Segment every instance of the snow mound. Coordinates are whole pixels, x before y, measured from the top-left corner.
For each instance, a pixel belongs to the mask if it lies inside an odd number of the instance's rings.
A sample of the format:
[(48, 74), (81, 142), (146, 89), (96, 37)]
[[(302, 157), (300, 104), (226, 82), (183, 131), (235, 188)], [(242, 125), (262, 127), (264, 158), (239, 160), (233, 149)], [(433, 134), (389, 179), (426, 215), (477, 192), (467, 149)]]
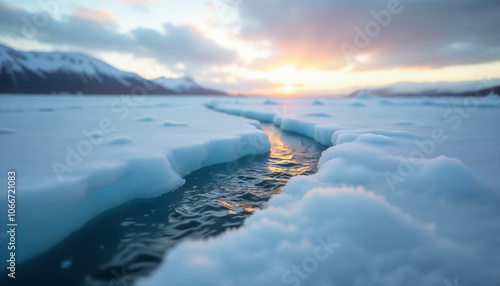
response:
[(323, 102), (322, 102), (318, 100), (314, 100), (312, 104), (313, 105), (315, 106), (324, 105)]
[(349, 106), (354, 107), (365, 107), (366, 105), (360, 102), (355, 102), (350, 104), (349, 105)]
[(331, 117), (333, 116), (326, 113), (308, 113), (303, 116), (310, 117), (324, 117), (326, 118)]
[(108, 142), (108, 144), (115, 145), (122, 145), (131, 144), (133, 140), (128, 136), (117, 136)]
[(6, 128), (4, 128), (0, 127), (0, 135), (9, 134), (16, 133), (16, 131), (12, 129)]
[(495, 283), (494, 266), (479, 267), (474, 258), (469, 256), (460, 248), (439, 235), (429, 226), (419, 222), (379, 196), (362, 188), (337, 187), (314, 188), (304, 195), (284, 194), (272, 199), (265, 211), (258, 211), (246, 221), (244, 227), (211, 240), (187, 242), (171, 251), (164, 263), (151, 277), (139, 280), (137, 285), (142, 286), (164, 285), (166, 280), (175, 285), (198, 285), (200, 280), (206, 285), (373, 285), (374, 281), (381, 285), (441, 285), (445, 279), (454, 277), (460, 272), (460, 281), (467, 282)]
[(413, 123), (406, 121), (398, 121), (400, 122), (396, 122), (395, 125), (402, 126), (409, 126), (413, 125)]
[(366, 135), (377, 136), (383, 136), (387, 138), (404, 139), (416, 139), (419, 137), (409, 132), (403, 131), (380, 130), (376, 129), (360, 129), (356, 130), (338, 130), (333, 133), (332, 138), (332, 145), (335, 145), (353, 141), (358, 138), (362, 135)]
[(178, 122), (167, 121), (163, 122), (162, 126), (167, 127), (173, 127), (188, 126), (188, 124), (179, 122)]
[(144, 116), (146, 117), (141, 117), (139, 120), (143, 122), (149, 122), (156, 121), (156, 118), (152, 116)]
[(357, 95), (356, 98), (359, 99), (368, 99), (372, 97), (372, 96), (368, 94), (368, 93), (364, 91), (360, 91)]
[(266, 100), (262, 103), (265, 105), (278, 105), (280, 104), (276, 101), (269, 99)]
[(43, 112), (52, 112), (55, 110), (52, 108), (41, 108), (36, 111)]

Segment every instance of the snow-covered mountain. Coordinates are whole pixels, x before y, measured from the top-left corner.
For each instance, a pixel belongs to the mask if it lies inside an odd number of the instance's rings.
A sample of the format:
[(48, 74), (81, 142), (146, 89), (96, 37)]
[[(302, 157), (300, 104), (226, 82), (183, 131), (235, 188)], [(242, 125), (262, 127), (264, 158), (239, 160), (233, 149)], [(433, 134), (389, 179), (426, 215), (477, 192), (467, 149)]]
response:
[[(119, 70), (104, 62), (84, 54), (59, 52), (22, 52), (0, 45), (0, 93), (36, 93), (40, 94), (51, 93), (111, 94), (126, 94), (147, 92), (149, 94), (197, 94), (196, 91), (212, 91), (198, 86), (193, 80), (189, 79), (192, 86), (190, 90), (186, 84), (181, 89), (172, 89), (145, 79), (134, 73)], [(209, 94), (224, 94), (221, 92), (213, 91)]]
[(178, 78), (168, 78), (162, 77), (154, 79), (153, 82), (162, 87), (171, 90), (175, 91), (182, 94), (195, 94), (212, 95), (223, 94), (223, 92), (215, 90), (205, 88), (200, 86), (189, 76)]

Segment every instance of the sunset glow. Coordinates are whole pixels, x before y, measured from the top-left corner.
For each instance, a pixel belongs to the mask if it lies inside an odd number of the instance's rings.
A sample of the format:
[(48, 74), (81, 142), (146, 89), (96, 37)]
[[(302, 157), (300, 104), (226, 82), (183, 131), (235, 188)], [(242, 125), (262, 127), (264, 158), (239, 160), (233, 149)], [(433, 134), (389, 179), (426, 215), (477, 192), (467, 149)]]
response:
[(296, 90), (296, 87), (292, 85), (286, 85), (282, 87), (281, 86), (280, 90), (286, 93), (292, 92)]
[[(83, 52), (105, 61), (118, 68), (136, 73), (145, 78), (190, 76), (201, 84), (235, 94), (305, 96), (319, 94), (333, 96), (342, 96), (359, 89), (382, 86), (402, 82), (474, 81), (489, 78), (500, 78), (500, 51), (487, 27), (498, 26), (497, 17), (482, 17), (480, 12), (469, 16), (473, 3), (448, 3), (446, 10), (435, 10), (417, 0), (400, 5), (405, 12), (392, 15), (389, 23), (383, 23), (366, 31), (366, 25), (375, 21), (371, 12), (387, 8), (384, 3), (375, 1), (363, 9), (351, 1), (320, 1), (312, 6), (306, 1), (265, 2), (255, 1), (160, 1), (104, 1), (91, 0), (84, 3), (61, 5), (51, 17), (48, 26), (31, 37), (16, 38), (11, 35), (23, 35), (22, 24), (8, 19), (32, 19), (41, 8), (35, 3), (6, 0), (0, 5), (1, 11), (13, 17), (2, 17), (0, 22), (10, 33), (0, 33), (0, 43), (25, 51), (74, 51)], [(495, 15), (494, 7), (476, 6), (487, 15)], [(68, 37), (67, 31), (78, 31), (76, 37)], [(474, 42), (469, 42), (463, 35), (474, 35)], [(428, 21), (425, 26), (420, 20), (423, 16)], [(443, 32), (428, 29), (439, 26)]]

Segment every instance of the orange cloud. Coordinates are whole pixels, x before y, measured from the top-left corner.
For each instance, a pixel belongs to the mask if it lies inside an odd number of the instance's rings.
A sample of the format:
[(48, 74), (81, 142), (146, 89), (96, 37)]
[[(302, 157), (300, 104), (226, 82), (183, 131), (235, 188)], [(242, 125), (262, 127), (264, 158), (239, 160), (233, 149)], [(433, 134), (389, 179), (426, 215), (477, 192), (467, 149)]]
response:
[(79, 10), (75, 12), (75, 16), (80, 19), (97, 23), (102, 24), (107, 23), (111, 23), (115, 22), (115, 18), (112, 12), (104, 8), (98, 9), (97, 9), (80, 8)]

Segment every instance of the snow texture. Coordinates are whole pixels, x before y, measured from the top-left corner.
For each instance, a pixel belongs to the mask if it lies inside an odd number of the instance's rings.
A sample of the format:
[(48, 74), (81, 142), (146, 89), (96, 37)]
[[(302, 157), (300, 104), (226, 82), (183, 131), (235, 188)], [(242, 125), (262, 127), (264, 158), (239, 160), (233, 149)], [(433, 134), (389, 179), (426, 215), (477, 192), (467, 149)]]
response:
[[(257, 211), (239, 229), (228, 231), (219, 237), (181, 243), (166, 255), (160, 268), (149, 277), (138, 280), (138, 286), (173, 285), (221, 285), (420, 285), (496, 285), (500, 279), (499, 265), (500, 205), (500, 133), (498, 127), (500, 120), (500, 98), (494, 95), (484, 98), (430, 98), (381, 99), (362, 94), (355, 99), (322, 99), (323, 105), (313, 105), (309, 99), (276, 99), (277, 106), (270, 106), (257, 99), (239, 99), (238, 103), (213, 101), (206, 105), (218, 111), (274, 123), (284, 130), (308, 136), (330, 147), (322, 154), (317, 175), (292, 177), (282, 193), (271, 198), (263, 210)], [(330, 116), (311, 116), (311, 114), (324, 114)], [(363, 106), (352, 103), (362, 102)]]

